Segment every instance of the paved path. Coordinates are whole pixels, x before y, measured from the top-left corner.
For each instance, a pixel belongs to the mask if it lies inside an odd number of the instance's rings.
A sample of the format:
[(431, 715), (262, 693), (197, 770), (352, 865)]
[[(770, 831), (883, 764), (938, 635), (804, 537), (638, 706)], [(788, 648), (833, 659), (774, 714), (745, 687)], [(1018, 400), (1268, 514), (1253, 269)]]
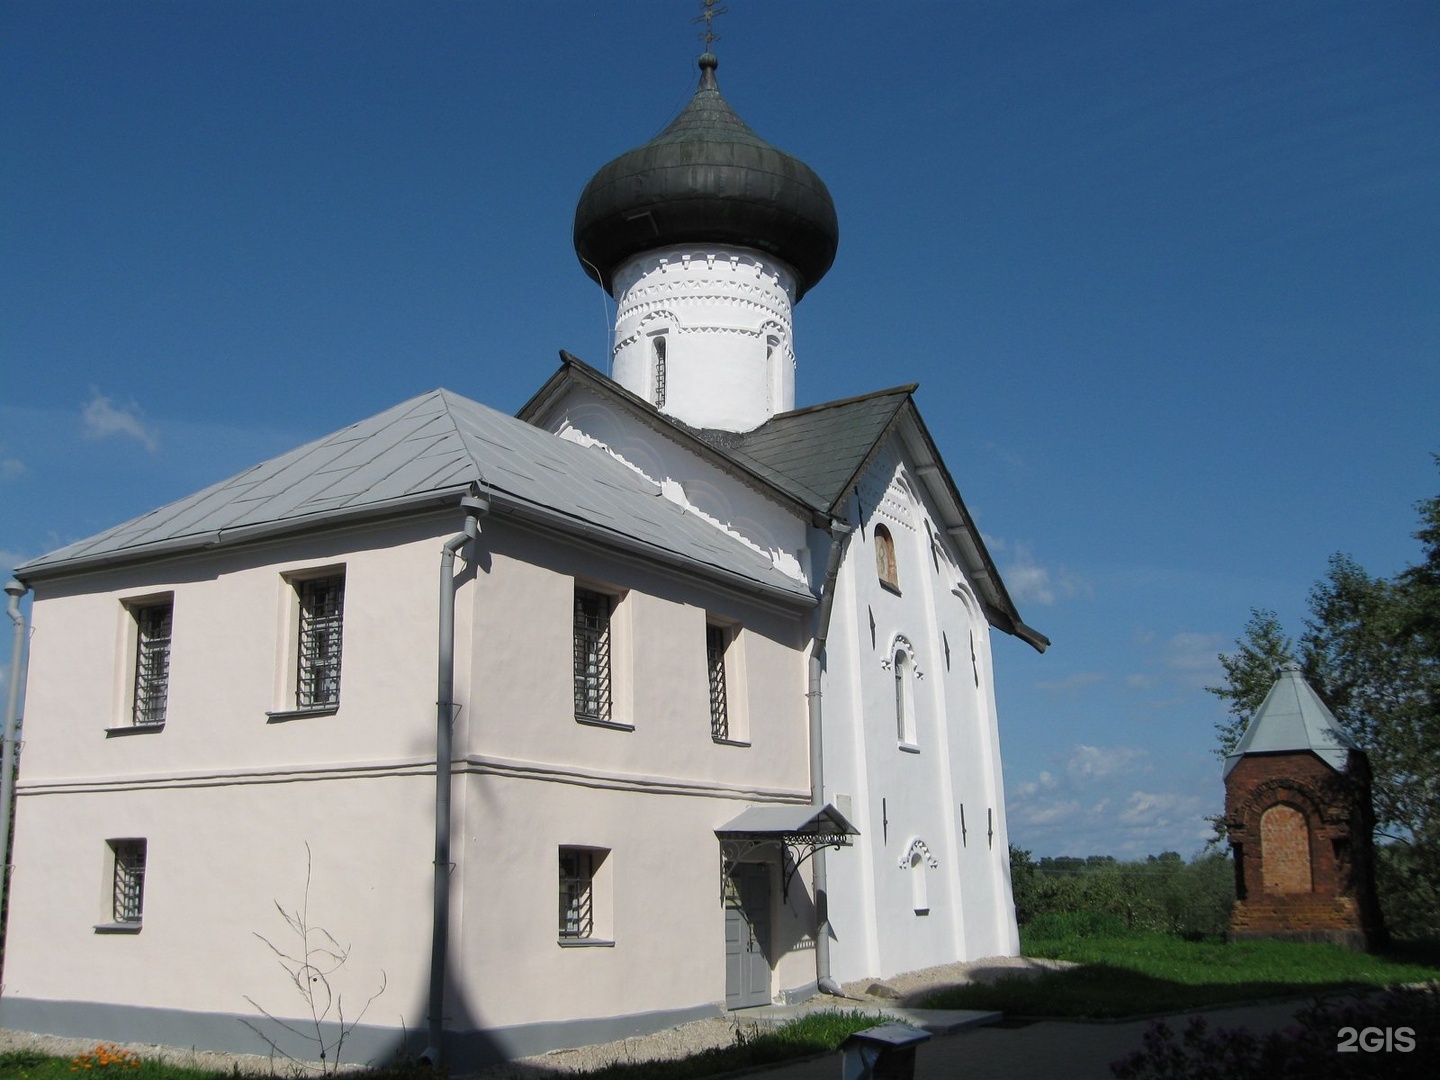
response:
[[(1114, 1080), (1109, 1064), (1140, 1048), (1143, 1034), (1152, 1023), (1151, 1019), (1116, 1023), (1087, 1023), (1063, 1021), (1040, 1021), (1022, 1026), (971, 1026), (949, 1035), (937, 1035), (918, 1048), (915, 1080)], [(1212, 1029), (1246, 1027), (1258, 1033), (1288, 1026), (1305, 1000), (1283, 1003), (1225, 1008), (1203, 1012)], [(755, 1075), (765, 1080), (840, 1080), (839, 1054), (778, 1067)], [(1164, 1018), (1173, 1029), (1182, 1029), (1190, 1013)]]

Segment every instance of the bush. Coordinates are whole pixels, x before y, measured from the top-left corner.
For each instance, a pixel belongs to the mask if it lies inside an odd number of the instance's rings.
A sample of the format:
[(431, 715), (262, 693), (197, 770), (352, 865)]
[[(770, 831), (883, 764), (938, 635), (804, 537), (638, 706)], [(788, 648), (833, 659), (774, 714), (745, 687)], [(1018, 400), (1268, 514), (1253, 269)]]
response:
[(1127, 929), (1159, 931), (1196, 939), (1224, 934), (1234, 899), (1234, 876), (1229, 856), (1218, 852), (1200, 854), (1188, 864), (1174, 851), (1125, 864), (1103, 857), (1032, 860), (1029, 852), (1011, 847), (1011, 878), (1018, 922), (1023, 928), (1042, 916), (1088, 912), (1108, 914), (1121, 920)]
[(1124, 921), (1115, 915), (1104, 912), (1088, 911), (1047, 913), (1035, 917), (1025, 927), (1026, 937), (1038, 940), (1061, 940), (1079, 938), (1106, 938), (1126, 936), (1129, 930)]
[[(1440, 1034), (1440, 991), (1433, 987), (1398, 988), (1362, 998), (1312, 1005), (1296, 1013), (1297, 1025), (1261, 1036), (1244, 1029), (1210, 1031), (1203, 1017), (1193, 1017), (1179, 1035), (1163, 1022), (1154, 1023), (1145, 1034), (1143, 1048), (1110, 1067), (1118, 1080), (1273, 1080), (1311, 1080), (1315, 1078), (1370, 1077), (1398, 1080), (1433, 1076), (1433, 1049)], [(1344, 1029), (1362, 1031), (1366, 1028), (1411, 1029), (1413, 1044), (1407, 1052), (1398, 1040), (1390, 1051), (1340, 1053)]]

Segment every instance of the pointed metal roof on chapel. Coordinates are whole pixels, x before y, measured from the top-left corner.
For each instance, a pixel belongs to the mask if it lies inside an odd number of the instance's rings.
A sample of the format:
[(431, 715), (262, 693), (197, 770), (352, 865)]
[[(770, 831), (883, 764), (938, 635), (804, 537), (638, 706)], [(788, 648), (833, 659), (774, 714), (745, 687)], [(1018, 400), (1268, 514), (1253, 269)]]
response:
[(1356, 748), (1329, 709), (1304, 679), (1297, 664), (1287, 664), (1281, 668), (1279, 675), (1232, 752), (1226, 756), (1222, 775), (1228, 776), (1240, 759), (1248, 754), (1301, 751), (1310, 750), (1339, 772), (1345, 770), (1349, 751)]

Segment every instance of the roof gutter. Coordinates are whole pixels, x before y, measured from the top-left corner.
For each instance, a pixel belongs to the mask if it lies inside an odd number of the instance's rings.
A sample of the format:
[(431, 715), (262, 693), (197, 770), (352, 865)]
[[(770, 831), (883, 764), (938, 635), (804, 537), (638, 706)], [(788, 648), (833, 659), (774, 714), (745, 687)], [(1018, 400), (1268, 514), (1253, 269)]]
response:
[[(808, 663), (807, 707), (810, 753), (811, 803), (817, 810), (825, 806), (823, 764), (822, 662), (833, 607), (836, 582), (844, 551), (855, 527), (837, 517), (829, 521), (831, 540)], [(843, 991), (831, 976), (830, 929), (828, 914), (828, 883), (825, 848), (818, 848), (812, 858), (812, 880), (816, 911), (816, 983), (820, 992), (843, 997)]]

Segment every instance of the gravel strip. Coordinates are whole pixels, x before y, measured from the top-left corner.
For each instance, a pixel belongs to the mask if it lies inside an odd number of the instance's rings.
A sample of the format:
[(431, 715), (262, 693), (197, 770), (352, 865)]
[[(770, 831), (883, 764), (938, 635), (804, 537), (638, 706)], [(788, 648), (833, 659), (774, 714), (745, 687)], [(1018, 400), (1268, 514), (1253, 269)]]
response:
[[(757, 1027), (753, 1019), (714, 1018), (695, 1021), (654, 1034), (574, 1049), (561, 1050), (492, 1067), (467, 1076), (480, 1080), (521, 1080), (596, 1069), (616, 1063), (684, 1058), (710, 1048), (734, 1045), (737, 1031)], [(822, 999), (837, 1009), (913, 1005), (931, 991), (975, 982), (989, 983), (1006, 976), (1029, 976), (1073, 965), (1063, 961), (1017, 957), (994, 957), (971, 962), (946, 965), (898, 975), (884, 980), (866, 979), (844, 984), (846, 999)], [(248, 1075), (303, 1076), (307, 1072), (295, 1063), (260, 1055), (226, 1054), (142, 1044), (117, 1044), (144, 1057), (182, 1066)], [(52, 1056), (71, 1057), (93, 1050), (97, 1041), (0, 1030), (0, 1052), (30, 1048)]]

